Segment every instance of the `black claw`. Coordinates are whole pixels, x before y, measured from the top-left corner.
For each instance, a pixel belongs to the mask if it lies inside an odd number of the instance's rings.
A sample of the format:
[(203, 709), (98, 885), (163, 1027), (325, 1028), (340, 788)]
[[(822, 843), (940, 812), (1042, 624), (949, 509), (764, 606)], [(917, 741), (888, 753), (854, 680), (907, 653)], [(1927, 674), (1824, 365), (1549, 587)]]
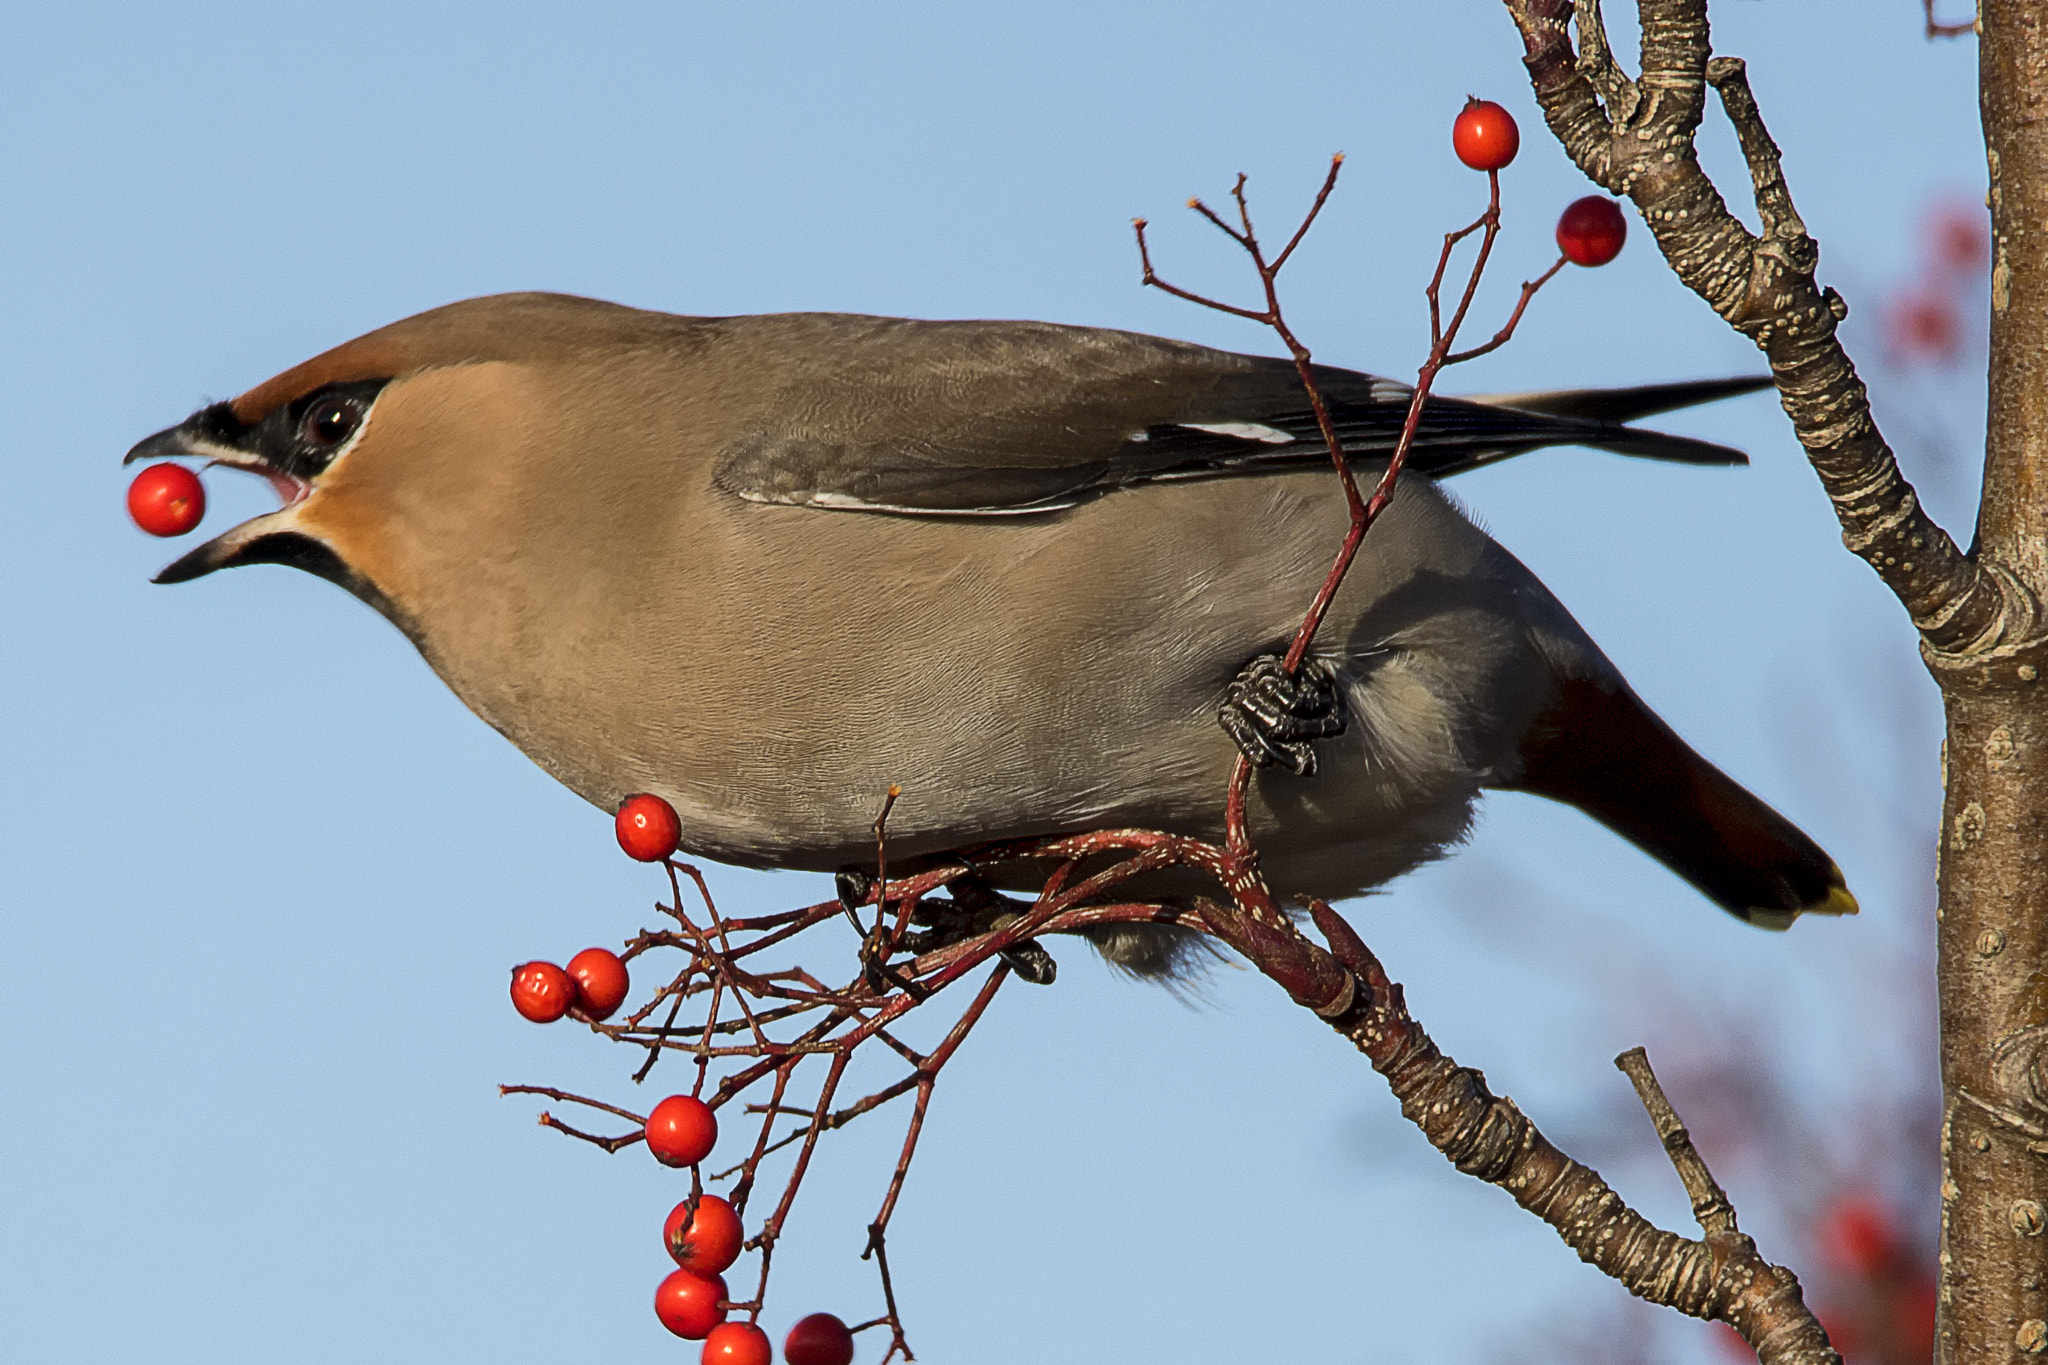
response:
[(999, 951), (999, 955), (1020, 979), (1032, 985), (1050, 985), (1056, 980), (1057, 964), (1049, 952), (1037, 942), (1026, 940)]
[(855, 865), (846, 865), (835, 874), (835, 887), (838, 900), (844, 909), (850, 913), (866, 903), (873, 891), (874, 878)]
[(1288, 675), (1280, 655), (1261, 655), (1251, 661), (1231, 683), (1219, 713), (1219, 722), (1255, 766), (1281, 765), (1299, 776), (1313, 776), (1317, 766), (1313, 742), (1343, 734), (1349, 721), (1336, 671), (1323, 660), (1306, 660), (1296, 674)]

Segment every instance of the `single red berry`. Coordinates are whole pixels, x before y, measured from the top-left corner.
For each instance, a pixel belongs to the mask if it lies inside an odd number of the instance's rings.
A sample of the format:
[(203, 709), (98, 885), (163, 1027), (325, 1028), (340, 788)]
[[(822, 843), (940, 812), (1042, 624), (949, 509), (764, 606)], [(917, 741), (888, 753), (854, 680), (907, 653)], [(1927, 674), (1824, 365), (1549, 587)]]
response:
[(1903, 1249), (1897, 1227), (1886, 1209), (1870, 1196), (1852, 1192), (1835, 1199), (1822, 1214), (1817, 1231), (1823, 1251), (1838, 1268), (1860, 1277), (1875, 1278), (1897, 1262)]
[(703, 1365), (770, 1365), (773, 1351), (768, 1338), (759, 1327), (751, 1323), (727, 1322), (713, 1329), (705, 1340), (701, 1358)]
[(1958, 274), (1971, 274), (1984, 268), (1989, 258), (1989, 227), (1987, 216), (1981, 207), (1966, 204), (1947, 205), (1936, 212), (1928, 227), (1928, 235), (1937, 267)]
[(664, 1244), (678, 1265), (700, 1274), (717, 1274), (730, 1267), (739, 1255), (743, 1238), (741, 1221), (729, 1202), (715, 1194), (700, 1195), (693, 1218), (688, 1200), (678, 1203), (664, 1222)]
[(188, 533), (203, 520), (206, 502), (204, 487), (198, 476), (182, 465), (161, 463), (144, 468), (130, 484), (126, 497), (128, 512), (139, 527), (154, 536), (171, 537)]
[(728, 1297), (726, 1284), (720, 1275), (702, 1276), (686, 1270), (677, 1270), (668, 1275), (656, 1290), (655, 1311), (665, 1327), (677, 1336), (690, 1340), (702, 1340), (726, 1319), (727, 1310), (720, 1304)]
[(563, 1017), (576, 999), (575, 984), (563, 969), (551, 963), (536, 960), (513, 969), (510, 995), (515, 1007), (522, 1016), (535, 1023), (550, 1023)]
[(784, 1354), (786, 1365), (850, 1365), (854, 1354), (854, 1344), (851, 1332), (842, 1320), (830, 1313), (814, 1313), (799, 1320), (792, 1328), (785, 1341)]
[(1561, 252), (1573, 263), (1589, 268), (1607, 264), (1618, 255), (1625, 241), (1627, 226), (1619, 205), (1608, 197), (1595, 195), (1582, 198), (1567, 206), (1561, 215), (1556, 230), (1556, 239)]
[(1961, 356), (1963, 345), (1963, 321), (1958, 311), (1948, 299), (1935, 292), (1917, 290), (1889, 304), (1883, 324), (1886, 339), (1900, 360), (1910, 363), (1924, 360), (1936, 364), (1952, 362)]
[(1468, 101), (1454, 122), (1453, 145), (1455, 153), (1464, 164), (1476, 170), (1497, 171), (1511, 163), (1519, 151), (1519, 130), (1511, 114), (1499, 104), (1468, 97)]
[(593, 1019), (602, 1020), (614, 1013), (624, 1001), (630, 989), (630, 979), (625, 965), (617, 955), (603, 948), (593, 947), (580, 952), (570, 959), (566, 971), (575, 983), (577, 1005)]
[(645, 862), (661, 862), (675, 852), (679, 845), (681, 829), (679, 817), (673, 807), (665, 800), (652, 794), (640, 793), (628, 797), (619, 809), (616, 819), (616, 835), (621, 848), (632, 858)]
[(665, 1165), (680, 1167), (695, 1165), (713, 1149), (717, 1138), (717, 1120), (710, 1108), (694, 1096), (675, 1095), (664, 1099), (655, 1106), (644, 1127), (649, 1151)]

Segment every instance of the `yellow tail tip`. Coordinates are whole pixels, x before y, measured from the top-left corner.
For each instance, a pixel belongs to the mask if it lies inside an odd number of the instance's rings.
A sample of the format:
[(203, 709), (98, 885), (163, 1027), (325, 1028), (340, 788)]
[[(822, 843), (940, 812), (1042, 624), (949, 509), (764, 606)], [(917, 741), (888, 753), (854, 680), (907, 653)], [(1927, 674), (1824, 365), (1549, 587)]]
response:
[(1838, 882), (1830, 887), (1825, 897), (1794, 910), (1789, 910), (1773, 907), (1749, 907), (1741, 916), (1754, 926), (1777, 932), (1787, 931), (1802, 914), (1837, 916), (1858, 914), (1860, 909), (1857, 898)]
[(1838, 884), (1830, 888), (1828, 895), (1823, 901), (1806, 907), (1807, 912), (1828, 915), (1854, 915), (1859, 913), (1860, 906), (1855, 896), (1844, 886)]

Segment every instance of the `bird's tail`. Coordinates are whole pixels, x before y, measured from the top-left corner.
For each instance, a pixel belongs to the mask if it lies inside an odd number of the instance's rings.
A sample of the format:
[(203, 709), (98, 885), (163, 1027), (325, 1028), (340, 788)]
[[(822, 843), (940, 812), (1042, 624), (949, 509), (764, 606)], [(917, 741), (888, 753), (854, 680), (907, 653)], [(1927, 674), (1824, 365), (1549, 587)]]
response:
[(1523, 770), (1516, 779), (1495, 785), (1534, 793), (1574, 805), (1656, 857), (1727, 911), (1759, 927), (1784, 930), (1802, 913), (1851, 914), (1859, 909), (1834, 861), (1797, 827), (1696, 753), (1620, 681), (1566, 681), (1557, 700), (1532, 729), (1522, 746)]
[(1746, 455), (1729, 447), (1698, 439), (1624, 426), (1643, 417), (1753, 392), (1773, 385), (1773, 379), (1767, 375), (1601, 389), (1557, 390), (1479, 396), (1468, 400), (1589, 425), (1573, 438), (1573, 443), (1637, 457), (1696, 464), (1718, 465), (1746, 463)]
[(1772, 386), (1774, 379), (1767, 375), (1610, 388), (1536, 391), (1519, 393), (1475, 396), (1467, 400), (1556, 416), (1623, 424), (1669, 411), (1754, 392)]

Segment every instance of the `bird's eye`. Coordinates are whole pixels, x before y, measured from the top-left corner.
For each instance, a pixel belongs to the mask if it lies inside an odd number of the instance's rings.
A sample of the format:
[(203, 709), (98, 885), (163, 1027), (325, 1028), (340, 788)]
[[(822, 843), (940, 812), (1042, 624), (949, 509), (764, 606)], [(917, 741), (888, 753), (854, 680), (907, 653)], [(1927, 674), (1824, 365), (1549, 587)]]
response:
[(330, 395), (321, 399), (308, 409), (301, 420), (300, 429), (303, 440), (314, 447), (325, 448), (339, 445), (355, 433), (362, 421), (363, 411), (361, 403), (354, 399)]

